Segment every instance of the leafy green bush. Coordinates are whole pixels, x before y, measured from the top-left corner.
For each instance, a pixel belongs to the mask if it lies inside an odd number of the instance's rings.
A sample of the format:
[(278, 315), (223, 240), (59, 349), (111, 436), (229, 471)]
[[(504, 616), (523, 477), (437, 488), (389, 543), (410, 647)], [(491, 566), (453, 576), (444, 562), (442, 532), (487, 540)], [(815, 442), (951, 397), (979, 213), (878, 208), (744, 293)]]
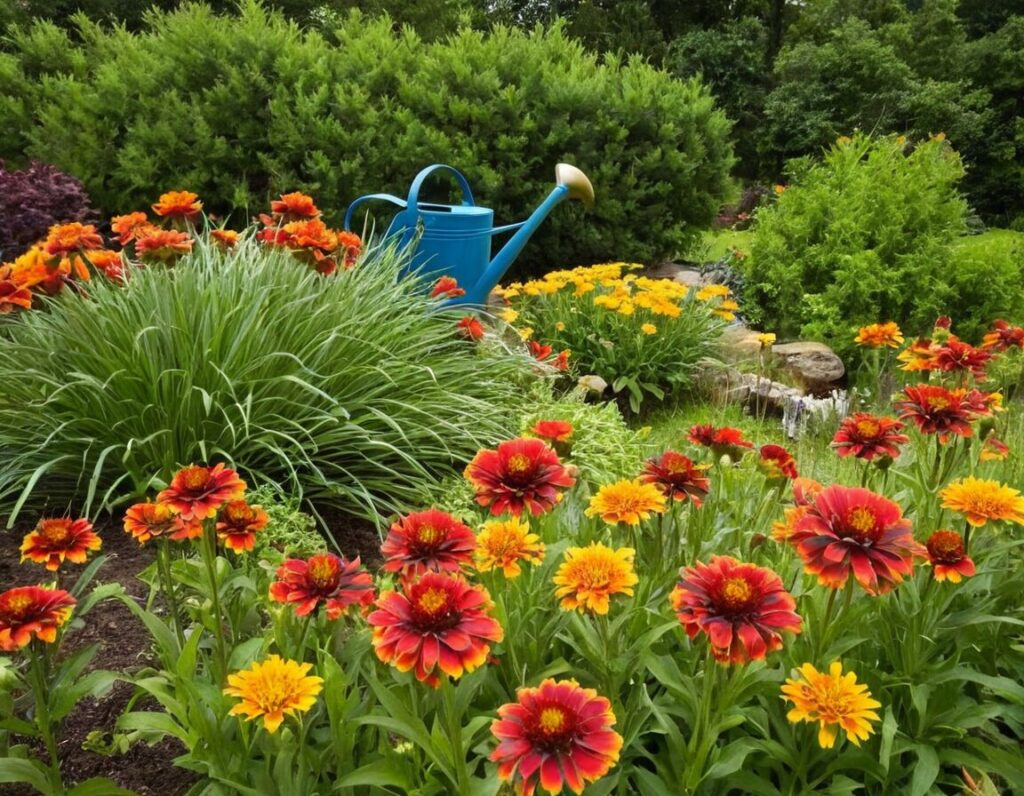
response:
[(281, 252), (263, 250), (250, 241), (225, 255), (201, 243), (172, 269), (141, 268), (122, 289), (105, 280), (93, 280), (82, 298), (64, 291), (51, 312), (29, 312), (0, 329), (0, 412), (5, 456), (0, 461), (0, 515), (28, 500), (53, 507), (110, 505), (142, 495), (189, 461), (236, 461), (251, 484), (274, 483), (312, 501), (367, 515), (401, 509), (429, 494), (429, 485), (506, 431), (516, 391), (510, 377), (523, 371), (527, 358), (460, 339), (450, 315), (435, 312), (412, 280), (397, 280), (401, 261), (390, 251), (372, 253), (357, 267), (325, 279)]
[(953, 314), (965, 334), (1021, 306), (1019, 267), (1004, 257), (997, 268), (985, 265), (975, 256), (956, 257), (952, 245), (965, 228), (966, 205), (955, 187), (964, 170), (955, 151), (938, 137), (912, 146), (900, 138), (859, 136), (838, 141), (820, 161), (802, 159), (794, 164), (791, 186), (772, 204), (760, 210), (751, 240), (750, 255), (743, 263), (747, 278), (744, 301), (753, 319), (784, 335), (826, 340), (841, 353), (851, 353), (857, 327), (880, 320), (896, 320), (908, 335), (928, 331), (939, 314)]
[(562, 207), (543, 227), (525, 257), (547, 265), (623, 257), (645, 260), (673, 254), (710, 221), (727, 188), (732, 156), (727, 121), (699, 81), (680, 81), (638, 59), (623, 61), (588, 54), (558, 27), (528, 33), (499, 27), (487, 34), (462, 29), (443, 41), (427, 44), (409, 29), (396, 33), (389, 18), (344, 17), (331, 42), (251, 3), (245, 3), (237, 17), (218, 17), (201, 5), (152, 15), (148, 29), (135, 35), (79, 19), (77, 37), (44, 22), (13, 34), (10, 53), (0, 56), (0, 114), (15, 121), (0, 148), (0, 158), (42, 157), (82, 179), (96, 201), (111, 214), (142, 204), (156, 189), (187, 188), (202, 194), (210, 211), (247, 213), (277, 191), (304, 189), (338, 216), (356, 195), (384, 190), (403, 195), (416, 171), (430, 162), (448, 162), (465, 171), (482, 203), (494, 207), (500, 221), (522, 218), (551, 190), (555, 162), (572, 161), (590, 175), (600, 198), (592, 214)]

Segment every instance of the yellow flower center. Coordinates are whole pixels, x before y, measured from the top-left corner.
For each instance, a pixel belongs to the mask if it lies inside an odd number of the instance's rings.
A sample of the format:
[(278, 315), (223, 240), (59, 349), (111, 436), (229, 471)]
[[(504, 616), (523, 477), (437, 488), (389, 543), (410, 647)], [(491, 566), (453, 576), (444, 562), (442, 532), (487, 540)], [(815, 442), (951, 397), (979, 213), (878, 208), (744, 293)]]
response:
[(40, 534), (52, 545), (59, 545), (65, 543), (69, 540), (71, 533), (71, 522), (67, 520), (59, 520), (50, 520), (40, 523), (39, 530)]
[(440, 528), (428, 524), (420, 526), (417, 532), (417, 539), (422, 543), (430, 545), (439, 541), (443, 537), (443, 532)]
[(447, 603), (447, 593), (441, 589), (429, 588), (418, 598), (418, 605), (421, 610), (430, 615), (437, 614)]
[(730, 610), (738, 610), (744, 608), (749, 602), (753, 594), (753, 590), (750, 584), (745, 578), (739, 577), (735, 577), (726, 580), (722, 590), (723, 601)]
[(940, 411), (949, 407), (950, 401), (946, 398), (942, 396), (932, 396), (929, 401), (929, 408), (932, 410), (936, 410)]
[(530, 467), (530, 459), (523, 454), (515, 454), (510, 456), (507, 463), (507, 467), (510, 472), (514, 474), (521, 474), (527, 472)]
[(34, 602), (31, 596), (26, 594), (16, 594), (9, 597), (3, 607), (5, 614), (9, 617), (17, 619), (23, 616)]
[(856, 428), (859, 435), (863, 437), (874, 437), (880, 432), (880, 426), (875, 420), (861, 420), (856, 424)]
[(336, 573), (336, 566), (333, 560), (325, 556), (317, 556), (310, 560), (307, 572), (310, 580), (318, 587), (323, 588), (329, 586), (332, 582)]
[(852, 510), (848, 517), (848, 524), (855, 530), (865, 535), (875, 527), (876, 519), (873, 511), (869, 507), (861, 506)]
[(208, 475), (204, 467), (192, 467), (186, 468), (182, 476), (182, 480), (186, 488), (190, 490), (199, 490), (205, 487), (208, 479)]
[(538, 721), (538, 725), (543, 732), (551, 734), (560, 732), (564, 729), (567, 719), (563, 710), (556, 707), (547, 707), (542, 710)]

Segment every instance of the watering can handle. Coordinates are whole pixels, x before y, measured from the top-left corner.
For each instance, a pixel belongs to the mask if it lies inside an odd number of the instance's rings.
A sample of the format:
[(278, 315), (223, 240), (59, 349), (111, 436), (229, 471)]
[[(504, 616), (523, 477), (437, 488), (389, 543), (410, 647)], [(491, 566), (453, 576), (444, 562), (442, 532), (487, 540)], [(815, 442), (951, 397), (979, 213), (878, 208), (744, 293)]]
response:
[(419, 193), (423, 183), (433, 172), (442, 169), (449, 171), (455, 177), (462, 193), (462, 206), (476, 206), (468, 181), (459, 171), (452, 167), (444, 164), (434, 164), (425, 168), (418, 173), (410, 187), (408, 198), (408, 207), (416, 212), (418, 205)]
[(406, 208), (406, 201), (394, 196), (390, 194), (379, 193), (366, 195), (358, 198), (351, 203), (346, 212), (343, 223), (343, 229), (346, 231), (351, 231), (350, 224), (354, 212), (358, 206), (367, 201), (372, 200), (381, 200), (388, 201), (404, 209)]

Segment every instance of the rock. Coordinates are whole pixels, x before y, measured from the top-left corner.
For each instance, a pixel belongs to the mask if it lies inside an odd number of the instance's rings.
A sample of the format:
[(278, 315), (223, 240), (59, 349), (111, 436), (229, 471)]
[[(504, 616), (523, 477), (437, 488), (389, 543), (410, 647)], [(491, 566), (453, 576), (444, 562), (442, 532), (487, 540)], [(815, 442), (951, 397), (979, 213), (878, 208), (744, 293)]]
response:
[(697, 288), (705, 286), (708, 282), (702, 275), (696, 264), (688, 263), (662, 262), (646, 270), (645, 275), (655, 279), (669, 279), (688, 287)]
[(780, 363), (792, 380), (806, 392), (815, 395), (827, 395), (841, 383), (845, 374), (845, 367), (841, 359), (826, 345), (816, 342), (796, 342), (773, 345), (772, 354)]
[(759, 379), (755, 374), (743, 373), (731, 368), (723, 371), (704, 373), (704, 384), (712, 390), (717, 400), (729, 403), (740, 403), (749, 405), (753, 409), (758, 409), (781, 415), (787, 403), (802, 395), (800, 390), (764, 377)]
[(728, 326), (723, 330), (720, 342), (720, 347), (723, 358), (730, 362), (748, 361), (756, 362), (762, 347), (758, 336), (760, 332), (751, 329), (741, 323)]

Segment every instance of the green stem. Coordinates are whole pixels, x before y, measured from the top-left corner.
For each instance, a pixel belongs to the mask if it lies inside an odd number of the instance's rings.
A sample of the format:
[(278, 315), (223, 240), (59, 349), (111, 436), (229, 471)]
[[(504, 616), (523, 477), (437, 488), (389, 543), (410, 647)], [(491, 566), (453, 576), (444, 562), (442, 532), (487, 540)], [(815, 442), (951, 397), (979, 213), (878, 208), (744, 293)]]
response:
[[(820, 658), (826, 650), (832, 616), (838, 589), (832, 588), (827, 601), (825, 610), (822, 616), (822, 621), (818, 633), (813, 640), (812, 647), (812, 662), (817, 666), (820, 662)], [(846, 586), (848, 591), (853, 592), (848, 582)]]
[(172, 625), (179, 643), (179, 647), (184, 647), (185, 641), (175, 586), (171, 573), (170, 558), (170, 552), (168, 548), (168, 541), (158, 540), (157, 554), (158, 570), (162, 588), (168, 601), (168, 609)]
[(217, 575), (217, 555), (215, 530), (213, 521), (208, 520), (205, 525), (204, 532), (204, 558), (210, 587), (215, 637), (216, 643), (215, 658), (217, 666), (216, 676), (217, 682), (221, 682), (225, 679), (227, 671), (226, 649)]
[(703, 778), (704, 766), (711, 745), (710, 730), (711, 701), (718, 679), (719, 664), (715, 661), (709, 644), (704, 663), (704, 675), (699, 706), (689, 745), (689, 758), (683, 792), (688, 795), (694, 792)]
[(36, 714), (36, 723), (48, 755), (49, 760), (51, 784), (56, 794), (64, 794), (57, 744), (53, 729), (48, 698), (50, 694), (48, 664), (48, 652), (41, 642), (33, 642), (31, 654), (30, 674)]
[(461, 722), (456, 709), (455, 700), (455, 688), (450, 678), (446, 675), (442, 675), (443, 680), (442, 685), (445, 720), (452, 752), (453, 764), (457, 780), (458, 793), (462, 796), (469, 796), (471, 790), (465, 752), (463, 747)]
[(312, 611), (305, 617), (303, 624), (302, 631), (298, 645), (295, 659), (300, 662), (305, 661), (305, 647), (308, 634), (311, 623), (316, 613)]

